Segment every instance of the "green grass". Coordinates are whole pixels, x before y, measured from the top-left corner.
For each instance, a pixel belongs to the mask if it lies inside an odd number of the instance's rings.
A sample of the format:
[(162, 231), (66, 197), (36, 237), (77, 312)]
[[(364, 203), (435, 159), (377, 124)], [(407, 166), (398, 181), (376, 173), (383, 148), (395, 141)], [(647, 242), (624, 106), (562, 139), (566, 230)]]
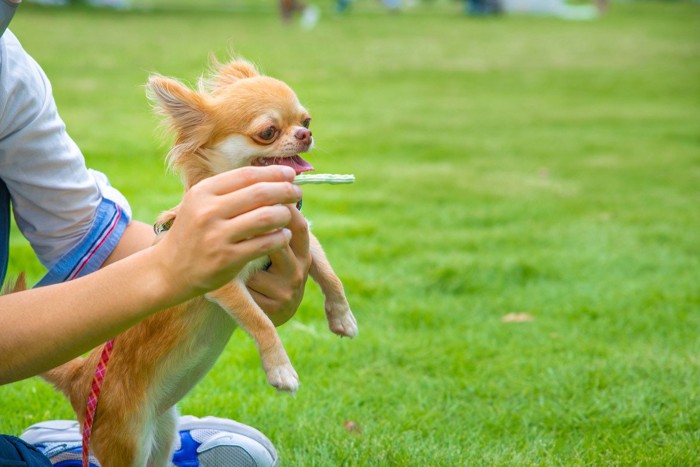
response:
[[(700, 215), (700, 5), (686, 2), (618, 3), (605, 18), (592, 22), (567, 22), (543, 17), (511, 17), (477, 20), (459, 15), (459, 3), (436, 3), (394, 17), (368, 7), (341, 18), (333, 15), (329, 5), (322, 22), (313, 31), (281, 26), (274, 9), (231, 12), (53, 10), (23, 5), (12, 27), (52, 80), (60, 111), (92, 167), (106, 172), (131, 201), (136, 218), (151, 222), (159, 211), (178, 203), (181, 190), (177, 177), (165, 173), (162, 160), (166, 150), (142, 90), (149, 71), (196, 81), (212, 51), (222, 59), (231, 49), (258, 63), (264, 71), (288, 82), (311, 111), (317, 147), (310, 159), (319, 171), (357, 174), (355, 186), (306, 188), (304, 208), (344, 283), (361, 329), (355, 341), (339, 340), (326, 330), (320, 293), (311, 283), (296, 319), (279, 330), (303, 383), (296, 399), (279, 395), (266, 385), (252, 341), (238, 332), (208, 377), (179, 406), (184, 414), (229, 416), (258, 427), (272, 439), (286, 465), (688, 465), (700, 463)], [(0, 388), (0, 432), (16, 434), (34, 421), (72, 416), (68, 404), (37, 378)], [(28, 270), (34, 282), (43, 272), (15, 231), (10, 272)], [(505, 324), (500, 318), (510, 312), (531, 314), (534, 322)], [(344, 429), (346, 420), (359, 424), (361, 433)]]

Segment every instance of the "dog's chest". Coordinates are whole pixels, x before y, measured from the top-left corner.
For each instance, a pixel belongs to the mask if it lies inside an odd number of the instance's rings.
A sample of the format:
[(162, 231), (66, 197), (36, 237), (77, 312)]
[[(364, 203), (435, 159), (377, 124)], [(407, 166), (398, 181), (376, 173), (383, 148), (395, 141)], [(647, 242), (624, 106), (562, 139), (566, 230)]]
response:
[(181, 342), (175, 351), (170, 353), (168, 357), (169, 361), (159, 367), (164, 370), (160, 378), (161, 384), (155, 385), (156, 394), (161, 410), (167, 410), (180, 400), (202, 379), (215, 363), (229, 340), (236, 326), (235, 322), (218, 306), (205, 300), (201, 300), (201, 308), (188, 310), (191, 313), (199, 313), (202, 319), (195, 322), (185, 341)]

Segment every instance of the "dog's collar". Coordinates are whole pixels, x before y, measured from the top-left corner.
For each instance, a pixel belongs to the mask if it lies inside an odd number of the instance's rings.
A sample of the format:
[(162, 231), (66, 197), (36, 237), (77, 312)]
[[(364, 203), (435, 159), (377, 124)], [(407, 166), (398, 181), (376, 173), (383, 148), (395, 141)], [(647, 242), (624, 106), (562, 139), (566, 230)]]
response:
[[(171, 228), (175, 220), (175, 216), (167, 221), (159, 223), (155, 223), (153, 226), (154, 231), (156, 235), (160, 235), (162, 233), (167, 231)], [(296, 208), (301, 212), (302, 206), (302, 200), (299, 200), (297, 204), (296, 203)]]
[(164, 232), (169, 230), (172, 226), (175, 220), (174, 216), (173, 218), (161, 223), (155, 223), (153, 227), (156, 235), (159, 235)]

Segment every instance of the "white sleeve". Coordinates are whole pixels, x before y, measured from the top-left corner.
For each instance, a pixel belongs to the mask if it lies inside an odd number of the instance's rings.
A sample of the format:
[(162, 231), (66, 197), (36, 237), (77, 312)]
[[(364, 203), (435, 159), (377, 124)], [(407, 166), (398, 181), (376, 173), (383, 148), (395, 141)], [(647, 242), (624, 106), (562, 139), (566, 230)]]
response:
[(11, 195), (15, 219), (24, 236), (28, 239), (42, 264), (49, 269), (87, 234), (97, 208), (104, 197), (116, 202), (130, 217), (130, 208), (127, 201), (117, 190), (110, 186), (106, 176), (86, 168), (82, 153), (66, 132), (65, 125), (58, 114), (48, 79), (39, 66), (22, 48), (15, 36), (8, 29), (0, 39), (0, 143), (0, 177), (6, 184)]

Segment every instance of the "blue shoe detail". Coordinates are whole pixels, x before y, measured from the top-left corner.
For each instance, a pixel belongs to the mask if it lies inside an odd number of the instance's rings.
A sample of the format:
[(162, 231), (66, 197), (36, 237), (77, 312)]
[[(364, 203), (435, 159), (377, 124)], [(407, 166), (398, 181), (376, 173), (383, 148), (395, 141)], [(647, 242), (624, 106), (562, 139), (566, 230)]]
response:
[(197, 458), (197, 450), (202, 444), (193, 439), (189, 431), (182, 431), (179, 433), (181, 442), (180, 449), (173, 454), (172, 461), (177, 467), (199, 467), (199, 462)]
[[(50, 458), (50, 457), (59, 454), (72, 453), (76, 455), (77, 458), (60, 461), (54, 464), (53, 463), (53, 467), (82, 467), (82, 462), (81, 458), (82, 452), (82, 447), (80, 446), (75, 448), (64, 450), (66, 449), (62, 449), (61, 445), (53, 446), (51, 450), (44, 451), (38, 444), (37, 449), (42, 450), (46, 456)], [(88, 467), (99, 467), (98, 465), (90, 462)]]

